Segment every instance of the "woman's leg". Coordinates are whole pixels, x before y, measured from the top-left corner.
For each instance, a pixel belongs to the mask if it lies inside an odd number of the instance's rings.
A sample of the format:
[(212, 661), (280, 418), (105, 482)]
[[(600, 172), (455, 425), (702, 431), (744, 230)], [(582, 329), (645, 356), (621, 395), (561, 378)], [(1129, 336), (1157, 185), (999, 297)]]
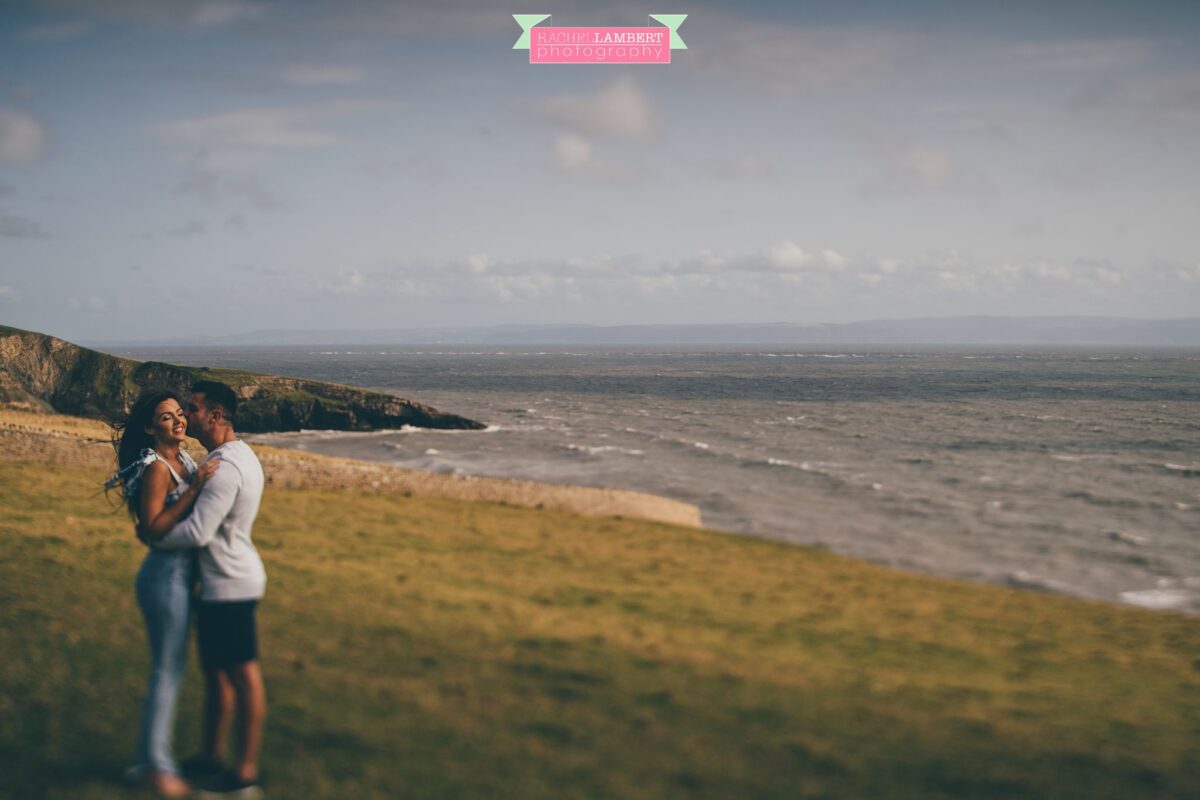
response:
[(138, 598), (146, 624), (151, 656), (151, 668), (143, 709), (137, 761), (153, 770), (174, 775), (179, 771), (172, 756), (171, 745), (177, 699), (185, 667), (191, 593), (190, 562), (182, 553), (151, 553), (138, 576)]

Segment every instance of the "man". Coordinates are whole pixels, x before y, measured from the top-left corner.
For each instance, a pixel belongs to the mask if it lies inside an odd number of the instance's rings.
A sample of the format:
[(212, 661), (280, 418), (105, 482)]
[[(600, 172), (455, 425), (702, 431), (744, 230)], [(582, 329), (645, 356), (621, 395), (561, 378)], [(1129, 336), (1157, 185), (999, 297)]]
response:
[[(206, 682), (203, 754), (184, 769), (204, 789), (247, 797), (260, 796), (258, 762), (267, 703), (258, 656), (255, 609), (265, 590), (265, 568), (251, 540), (251, 530), (259, 507), (265, 480), (261, 465), (250, 447), (235, 436), (233, 425), (239, 399), (230, 387), (212, 380), (195, 383), (186, 411), (188, 434), (198, 439), (209, 452), (205, 460), (220, 459), (220, 466), (201, 491), (189, 516), (152, 544), (157, 548), (198, 548), (201, 583), (200, 601), (197, 605), (197, 639)], [(239, 714), (239, 753), (232, 773), (220, 767), (236, 703)]]

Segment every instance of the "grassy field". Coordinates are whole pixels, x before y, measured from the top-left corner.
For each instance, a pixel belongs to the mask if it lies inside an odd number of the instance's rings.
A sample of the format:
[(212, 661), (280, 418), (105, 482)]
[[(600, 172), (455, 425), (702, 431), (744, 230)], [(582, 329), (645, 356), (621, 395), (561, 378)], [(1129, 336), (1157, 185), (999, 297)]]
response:
[[(670, 525), (418, 497), (275, 489), (267, 493), (255, 534), (271, 579), (259, 619), (271, 709), (265, 744), (268, 795), (278, 798), (702, 798), (1140, 798), (1195, 797), (1200, 773), (1200, 619), (896, 573), (823, 552)], [(0, 797), (122, 798), (119, 774), (130, 761), (148, 655), (131, 584), (142, 554), (126, 518), (95, 494), (100, 471), (0, 461)], [(182, 703), (177, 753), (186, 756), (197, 747), (199, 673), (191, 667)]]

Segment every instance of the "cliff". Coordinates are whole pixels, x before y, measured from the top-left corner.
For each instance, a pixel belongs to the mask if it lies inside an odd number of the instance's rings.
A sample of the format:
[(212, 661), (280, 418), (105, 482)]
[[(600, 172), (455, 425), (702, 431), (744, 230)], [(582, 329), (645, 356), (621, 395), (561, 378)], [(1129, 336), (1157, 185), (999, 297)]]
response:
[(318, 429), (365, 431), (408, 426), (449, 429), (483, 429), (482, 423), (389, 394), (316, 381), (232, 370), (183, 366), (156, 362), (139, 362), (108, 355), (42, 334), (0, 325), (0, 403), (71, 414), (112, 418), (128, 409), (133, 400), (145, 389), (171, 389), (185, 396), (193, 382), (204, 379), (221, 381), (233, 387), (240, 399), (236, 425), (241, 432), (273, 432)]

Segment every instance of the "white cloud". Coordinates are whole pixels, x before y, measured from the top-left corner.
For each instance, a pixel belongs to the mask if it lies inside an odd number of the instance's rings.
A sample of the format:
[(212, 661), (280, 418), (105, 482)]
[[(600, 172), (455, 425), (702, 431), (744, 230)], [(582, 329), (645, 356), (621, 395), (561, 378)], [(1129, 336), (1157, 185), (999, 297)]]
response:
[(769, 249), (766, 255), (766, 261), (772, 266), (782, 270), (798, 270), (813, 268), (835, 272), (849, 265), (849, 260), (837, 251), (829, 248), (824, 249), (817, 253), (806, 251), (792, 241), (787, 240)]
[(955, 194), (983, 194), (993, 191), (993, 184), (983, 173), (969, 166), (945, 149), (908, 143), (900, 136), (881, 138), (875, 146), (883, 161), (880, 171), (863, 182), (860, 188), (861, 193), (868, 196), (905, 195), (926, 192), (943, 192)]
[(558, 169), (568, 174), (605, 181), (624, 181), (632, 177), (629, 170), (619, 165), (595, 158), (593, 143), (583, 136), (567, 133), (555, 137), (553, 144), (553, 152), (554, 162)]
[(592, 145), (586, 138), (572, 134), (566, 134), (554, 138), (554, 154), (555, 160), (559, 167), (566, 170), (578, 170), (586, 168), (591, 162), (592, 156)]
[(282, 108), (273, 107), (244, 109), (157, 125), (152, 131), (167, 141), (187, 146), (212, 149), (242, 148), (259, 149), (288, 149), (322, 147), (334, 144), (337, 139), (329, 133), (305, 128), (305, 124), (318, 114), (311, 108)]
[(821, 251), (821, 258), (826, 265), (833, 269), (841, 269), (846, 266), (849, 262), (847, 258), (833, 249), (825, 249)]
[(42, 156), (47, 146), (47, 135), (44, 127), (28, 113), (10, 108), (0, 108), (0, 164), (5, 164), (21, 166), (36, 163)]
[(772, 265), (781, 269), (800, 269), (812, 263), (814, 257), (789, 240), (781, 243), (771, 248), (768, 254), (768, 260)]
[(566, 127), (579, 135), (591, 137), (610, 136), (639, 140), (647, 139), (654, 135), (659, 125), (657, 113), (648, 97), (639, 88), (627, 74), (594, 94), (580, 95), (564, 95), (543, 100), (540, 112), (546, 121)]
[(266, 16), (267, 10), (265, 6), (256, 3), (240, 2), (233, 0), (212, 0), (201, 3), (191, 10), (187, 18), (188, 24), (199, 29), (212, 29), (225, 27), (242, 21), (257, 20)]
[(369, 288), (369, 282), (367, 276), (359, 270), (351, 268), (341, 268), (333, 279), (320, 283), (318, 288), (323, 293), (345, 295), (358, 294)]
[(14, 287), (7, 285), (0, 285), (0, 301), (15, 301), (19, 299), (19, 295)]
[(486, 254), (480, 253), (467, 255), (466, 262), (471, 272), (477, 275), (483, 275), (487, 270), (491, 263), (491, 259)]
[(651, 260), (635, 255), (600, 254), (559, 259), (507, 258), (481, 252), (468, 253), (443, 263), (406, 263), (365, 274), (344, 268), (332, 282), (311, 284), (304, 291), (378, 298), (395, 297), (445, 303), (607, 304), (617, 308), (651, 308), (665, 300), (694, 303), (696, 308), (714, 308), (713, 304), (753, 302), (781, 310), (802, 301), (811, 314), (834, 308), (855, 308), (870, 314), (903, 314), (914, 308), (930, 314), (965, 313), (1090, 313), (1088, 309), (1119, 308), (1133, 289), (1146, 289), (1150, 294), (1193, 292), (1200, 283), (1200, 264), (1164, 264), (1143, 274), (1101, 259), (998, 261), (983, 261), (955, 251), (926, 253), (904, 258), (847, 253), (833, 248), (805, 248), (789, 240), (758, 251), (719, 254), (707, 249), (677, 260)]
[(343, 87), (360, 85), (365, 82), (366, 74), (360, 67), (334, 64), (295, 64), (284, 68), (280, 74), (281, 79), (287, 84), (299, 87)]

